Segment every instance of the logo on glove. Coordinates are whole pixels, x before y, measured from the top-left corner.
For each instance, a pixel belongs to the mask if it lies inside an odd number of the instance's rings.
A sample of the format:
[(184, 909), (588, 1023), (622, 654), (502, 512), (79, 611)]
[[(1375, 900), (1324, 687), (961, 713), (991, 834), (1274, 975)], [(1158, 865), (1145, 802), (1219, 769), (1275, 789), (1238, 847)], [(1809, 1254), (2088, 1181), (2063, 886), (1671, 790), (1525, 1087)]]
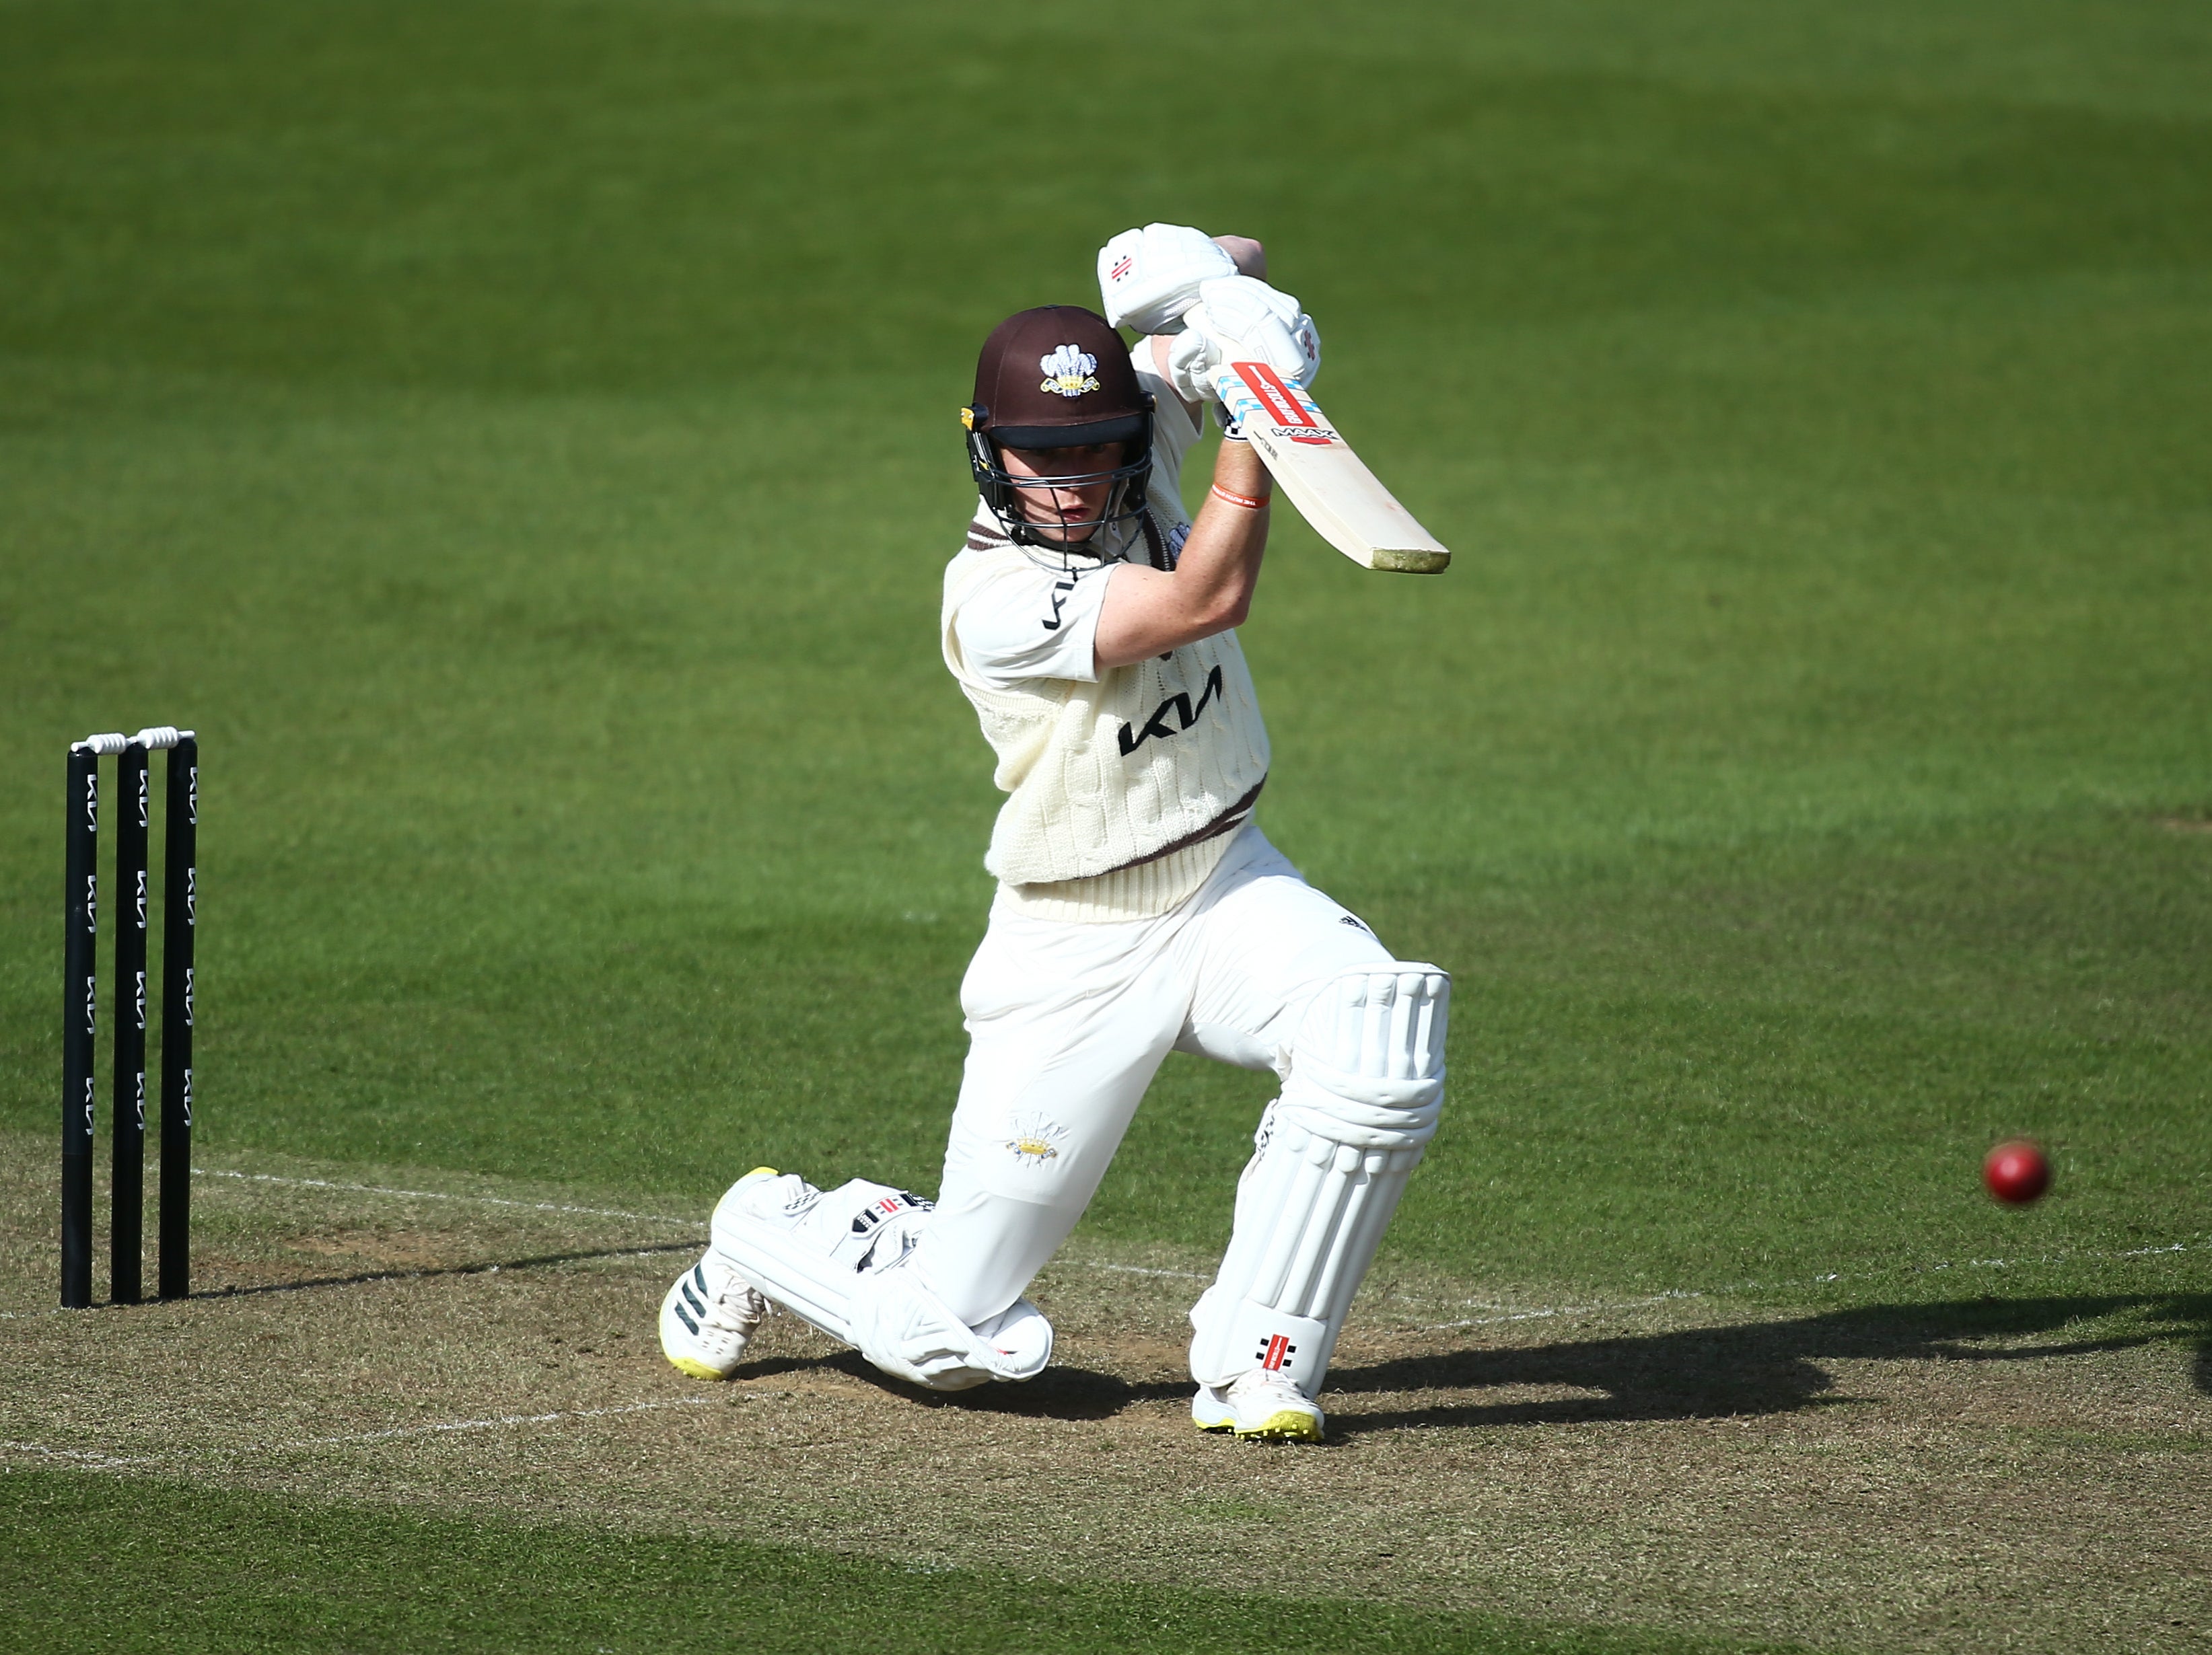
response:
[(1039, 359), (1040, 368), (1045, 376), (1039, 389), (1072, 399), (1100, 388), (1100, 383), (1095, 376), (1097, 358), (1072, 344), (1062, 344), (1051, 353)]

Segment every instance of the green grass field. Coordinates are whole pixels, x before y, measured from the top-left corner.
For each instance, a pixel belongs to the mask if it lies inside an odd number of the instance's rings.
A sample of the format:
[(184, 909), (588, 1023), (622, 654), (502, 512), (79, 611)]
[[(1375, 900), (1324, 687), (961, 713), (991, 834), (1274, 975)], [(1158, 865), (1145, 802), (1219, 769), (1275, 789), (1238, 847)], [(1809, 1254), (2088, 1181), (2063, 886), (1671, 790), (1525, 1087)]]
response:
[[(1087, 301), (1097, 243), (1155, 217), (1255, 233), (1326, 332), (1325, 406), (1458, 559), (1438, 581), (1361, 576), (1285, 512), (1245, 640), (1275, 739), (1269, 834), (1398, 950), (1456, 973), (1451, 1111), (1386, 1248), (1385, 1270), (1529, 1306), (1729, 1289), (1743, 1311), (1885, 1316), (1983, 1294), (2021, 1306), (2013, 1333), (2144, 1313), (2179, 1412), (2154, 1449), (2116, 1413), (2087, 1453), (2197, 1455), (2212, 1422), (2212, 19), (2181, 5), (1955, 4), (1276, 8), (353, 0), (0, 0), (0, 1129), (24, 1189), (46, 1192), (56, 1103), (62, 754), (87, 731), (176, 721), (203, 739), (200, 1161), (693, 1213), (757, 1162), (933, 1186), (963, 1046), (956, 989), (988, 902), (989, 755), (936, 655), (937, 584), (969, 506), (954, 422), (982, 332), (1023, 305)], [(1050, 1610), (976, 1627), (963, 1648), (1677, 1648), (1772, 1633), (1713, 1581), (1613, 1608), (1459, 1587), (1406, 1605), (1448, 1617), (1355, 1634), (1341, 1579), (1249, 1595), (1211, 1567), (1178, 1584), (1062, 1580)], [(398, 1484), (228, 1476), (204, 1503), (138, 1474), (14, 1468), (0, 1518), (60, 1572), (114, 1567), (72, 1537), (89, 1522), (303, 1533), (348, 1586), (319, 1647), (468, 1646), (480, 1636), (364, 1584), (450, 1549), (457, 1595), (517, 1516), (392, 1513)], [(1097, 1258), (1200, 1260), (1221, 1241), (1262, 1081), (1171, 1058), (1076, 1244)], [(264, 1577), (282, 1561), (174, 1587), (100, 1626), (39, 1608), (40, 1647), (199, 1646), (235, 1608), (260, 1647), (310, 1646)], [(858, 1603), (952, 1645), (961, 1595), (829, 1527), (776, 1554), (747, 1603)], [(654, 1603), (705, 1567), (661, 1519), (593, 1534), (588, 1513), (517, 1546), (592, 1553), (610, 1647), (679, 1635)], [(2055, 1193), (2022, 1213), (1980, 1195), (1981, 1151), (2024, 1132), (2053, 1150)], [(50, 1213), (12, 1209), (5, 1309), (52, 1303)], [(1877, 1619), (1787, 1637), (1869, 1650), (1978, 1635)], [(592, 1646), (557, 1604), (516, 1632), (521, 1647)], [(49, 1442), (62, 1416), (18, 1400), (0, 1437)], [(44, 1345), (52, 1361), (100, 1365), (97, 1331)], [(968, 1573), (983, 1599), (1051, 1566)]]

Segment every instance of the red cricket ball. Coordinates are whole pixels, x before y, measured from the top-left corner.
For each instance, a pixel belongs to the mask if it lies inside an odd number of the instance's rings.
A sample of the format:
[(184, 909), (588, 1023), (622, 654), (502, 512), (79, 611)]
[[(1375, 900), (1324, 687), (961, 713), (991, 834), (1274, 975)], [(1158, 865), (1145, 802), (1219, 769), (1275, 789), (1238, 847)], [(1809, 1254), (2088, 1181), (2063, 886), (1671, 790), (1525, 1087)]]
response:
[(2023, 1205), (2034, 1202), (2048, 1190), (2051, 1171), (2045, 1155), (2036, 1144), (2025, 1139), (2000, 1143), (1989, 1152), (1983, 1165), (1984, 1179), (1990, 1194), (1999, 1202), (2012, 1205)]

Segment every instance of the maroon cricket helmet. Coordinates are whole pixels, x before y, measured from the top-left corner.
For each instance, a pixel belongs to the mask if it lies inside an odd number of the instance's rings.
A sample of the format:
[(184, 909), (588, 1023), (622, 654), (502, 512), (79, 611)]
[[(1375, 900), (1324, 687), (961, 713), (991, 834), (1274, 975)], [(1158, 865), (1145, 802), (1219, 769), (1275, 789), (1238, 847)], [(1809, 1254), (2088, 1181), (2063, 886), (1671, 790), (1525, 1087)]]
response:
[[(1134, 521), (1143, 510), (1152, 464), (1152, 398), (1141, 389), (1127, 344), (1103, 316), (1078, 306), (1048, 306), (1021, 312), (1002, 322), (987, 338), (978, 360), (974, 403), (962, 411), (970, 464), (984, 500), (1017, 543), (1042, 543), (1020, 508), (1018, 491), (1114, 481), (1115, 488), (1100, 518), (1055, 525), (1072, 535), (1049, 543), (1072, 550), (1109, 526)], [(1016, 479), (1002, 463), (1001, 450), (1047, 451), (1122, 444), (1121, 462), (1103, 471)]]
[(1048, 306), (1021, 312), (998, 325), (987, 339), (979, 355), (970, 429), (988, 430), (1000, 446), (1023, 449), (1046, 449), (1131, 440), (1139, 434), (1151, 402), (1140, 388), (1126, 343), (1103, 317), (1078, 306)]

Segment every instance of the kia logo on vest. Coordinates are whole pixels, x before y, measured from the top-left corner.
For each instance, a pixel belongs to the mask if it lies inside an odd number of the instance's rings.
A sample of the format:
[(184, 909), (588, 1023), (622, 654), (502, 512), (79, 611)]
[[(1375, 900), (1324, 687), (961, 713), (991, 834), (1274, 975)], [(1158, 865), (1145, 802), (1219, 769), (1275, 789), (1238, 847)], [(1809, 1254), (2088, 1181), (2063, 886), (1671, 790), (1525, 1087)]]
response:
[[(1218, 663), (1211, 669), (1195, 706), (1186, 691), (1164, 699), (1140, 731), (1126, 722), (1120, 729), (1118, 739), (1121, 754), (1124, 758), (1134, 753), (1146, 739), (1156, 737), (1164, 740), (1193, 727), (1211, 701), (1223, 688), (1222, 668)], [(1177, 715), (1178, 725), (1171, 728), (1165, 721), (1171, 711)]]

